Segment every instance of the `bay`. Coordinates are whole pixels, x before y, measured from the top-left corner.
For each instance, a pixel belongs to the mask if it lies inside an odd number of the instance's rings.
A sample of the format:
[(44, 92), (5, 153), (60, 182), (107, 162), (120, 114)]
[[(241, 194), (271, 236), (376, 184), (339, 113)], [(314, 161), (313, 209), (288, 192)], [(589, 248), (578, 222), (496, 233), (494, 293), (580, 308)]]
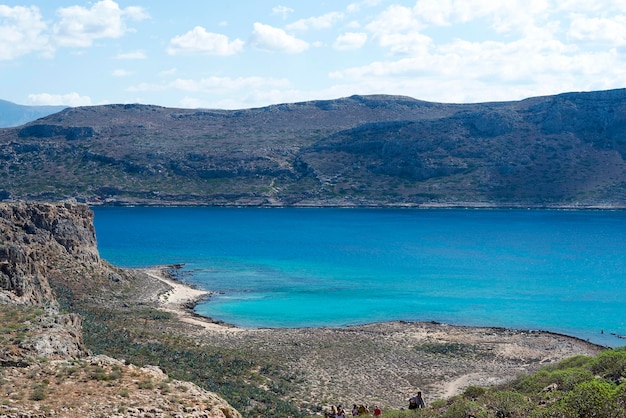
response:
[(342, 326), (395, 320), (434, 321), (460, 325), (493, 326), (545, 330), (570, 335), (608, 346), (625, 345), (626, 341), (615, 336), (626, 334), (624, 307), (626, 296), (626, 211), (406, 209), (150, 207), (94, 207), (95, 223), (100, 256), (121, 267), (138, 267), (182, 263), (192, 285), (220, 293), (195, 307), (199, 314), (242, 327), (289, 327)]

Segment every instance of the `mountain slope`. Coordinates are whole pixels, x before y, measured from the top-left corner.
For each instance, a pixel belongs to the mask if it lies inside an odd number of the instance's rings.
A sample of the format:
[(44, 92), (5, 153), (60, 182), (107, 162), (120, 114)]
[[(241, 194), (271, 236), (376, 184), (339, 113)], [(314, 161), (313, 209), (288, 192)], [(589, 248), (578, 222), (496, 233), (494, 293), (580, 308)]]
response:
[(10, 102), (4, 100), (0, 100), (0, 128), (18, 126), (63, 110), (66, 106), (28, 106), (20, 105)]
[(626, 89), (600, 92), (570, 93), (511, 102), (470, 104), (431, 103), (400, 96), (356, 96), (334, 100), (305, 102), (242, 110), (189, 110), (140, 105), (112, 105), (69, 109), (17, 128), (0, 130), (0, 198), (48, 200), (74, 198), (93, 204), (166, 204), (338, 206), (485, 206), (540, 207), (626, 207)]

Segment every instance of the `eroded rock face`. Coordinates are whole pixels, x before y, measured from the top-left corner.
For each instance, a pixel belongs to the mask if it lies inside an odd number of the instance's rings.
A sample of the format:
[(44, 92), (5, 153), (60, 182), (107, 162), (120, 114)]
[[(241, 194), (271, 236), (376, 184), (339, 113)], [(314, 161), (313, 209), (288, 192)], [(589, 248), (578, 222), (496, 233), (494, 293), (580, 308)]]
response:
[(53, 305), (57, 303), (48, 280), (48, 275), (52, 269), (72, 269), (75, 264), (84, 265), (88, 264), (97, 265), (101, 264), (97, 249), (93, 219), (93, 213), (84, 205), (66, 203), (62, 204), (28, 203), (0, 203), (0, 301)]
[(50, 277), (63, 271), (77, 272), (90, 266), (103, 266), (97, 251), (92, 212), (85, 205), (71, 204), (17, 203), (0, 203), (0, 303), (39, 307), (41, 311), (25, 323), (25, 336), (9, 350), (2, 350), (2, 360), (17, 364), (26, 359), (41, 358), (58, 359), (79, 358), (88, 354), (83, 344), (82, 329), (82, 319), (76, 314), (63, 314), (59, 312), (56, 298), (49, 281)]

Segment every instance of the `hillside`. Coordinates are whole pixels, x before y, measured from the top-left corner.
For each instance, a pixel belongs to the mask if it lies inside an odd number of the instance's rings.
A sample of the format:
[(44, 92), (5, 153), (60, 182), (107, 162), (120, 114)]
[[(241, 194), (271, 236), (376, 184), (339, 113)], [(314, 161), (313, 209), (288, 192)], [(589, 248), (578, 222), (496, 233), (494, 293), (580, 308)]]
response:
[(102, 261), (97, 251), (92, 212), (84, 205), (56, 204), (0, 204), (0, 400), (0, 417), (8, 417), (120, 417), (143, 416), (163, 417), (168, 416), (231, 418), (240, 417), (239, 413), (220, 397), (193, 384), (172, 379), (156, 367), (145, 364), (137, 366), (104, 355), (94, 356), (84, 340), (83, 317), (62, 307), (58, 299), (59, 295), (71, 293), (77, 298), (72, 303), (79, 303), (82, 297), (91, 300), (114, 300), (133, 286), (133, 276)]
[(0, 128), (18, 126), (63, 110), (66, 106), (28, 106), (20, 105), (4, 100), (0, 100)]
[(399, 96), (355, 96), (334, 100), (285, 104), (246, 110), (191, 110), (142, 105), (114, 105), (72, 108), (16, 128), (0, 129), (0, 199), (56, 200), (72, 198), (92, 204), (176, 204), (294, 206), (349, 206), (626, 207), (626, 89), (596, 92), (568, 93), (513, 102), (470, 104), (431, 103)]

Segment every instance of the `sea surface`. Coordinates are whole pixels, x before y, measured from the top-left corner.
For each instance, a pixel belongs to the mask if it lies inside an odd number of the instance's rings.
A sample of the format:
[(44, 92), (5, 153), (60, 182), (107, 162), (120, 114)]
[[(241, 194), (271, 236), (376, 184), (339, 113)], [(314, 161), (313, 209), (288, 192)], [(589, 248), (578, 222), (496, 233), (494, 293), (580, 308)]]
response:
[(101, 257), (121, 267), (140, 267), (177, 263), (184, 264), (185, 280), (203, 289), (219, 292), (196, 307), (197, 313), (245, 328), (340, 326), (395, 320), (432, 321), (461, 325), (492, 326), (551, 331), (579, 337), (606, 346), (626, 345), (617, 335), (626, 335), (626, 211), (603, 211), (416, 209), (396, 209), (145, 207), (95, 207), (95, 226)]

